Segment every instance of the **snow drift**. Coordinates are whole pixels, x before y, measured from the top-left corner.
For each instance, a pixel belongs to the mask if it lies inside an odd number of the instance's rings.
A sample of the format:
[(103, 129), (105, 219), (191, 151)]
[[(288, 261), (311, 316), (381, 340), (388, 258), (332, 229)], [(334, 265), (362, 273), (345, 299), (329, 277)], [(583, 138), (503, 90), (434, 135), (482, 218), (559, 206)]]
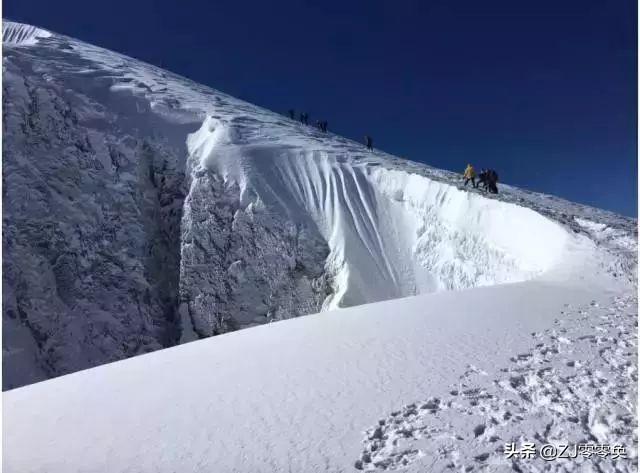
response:
[(504, 186), (499, 197), (460, 187), (459, 175), (403, 160), (329, 133), (324, 133), (139, 61), (27, 25), (4, 22), (3, 36), (6, 47), (4, 64), (3, 217), (4, 388), (10, 388), (208, 336), (321, 311), (406, 296), (550, 278), (569, 278), (581, 272), (581, 261), (591, 259), (613, 278), (634, 278), (634, 260), (610, 248), (610, 239), (579, 222), (596, 221), (612, 232), (628, 236), (626, 251), (630, 255), (637, 237), (633, 220), (546, 196)]
[(521, 281), (540, 275), (559, 262), (569, 236), (562, 227), (529, 209), (493, 200), (401, 170), (393, 170), (358, 162), (346, 154), (264, 145), (257, 146), (243, 138), (241, 126), (207, 117), (199, 131), (188, 137), (191, 175), (210, 171), (223, 178), (225, 188), (237, 198), (238, 212), (268, 212), (271, 216), (266, 232), (293, 223), (327, 247), (325, 268), (332, 281), (331, 293), (322, 306), (328, 309), (423, 293)]

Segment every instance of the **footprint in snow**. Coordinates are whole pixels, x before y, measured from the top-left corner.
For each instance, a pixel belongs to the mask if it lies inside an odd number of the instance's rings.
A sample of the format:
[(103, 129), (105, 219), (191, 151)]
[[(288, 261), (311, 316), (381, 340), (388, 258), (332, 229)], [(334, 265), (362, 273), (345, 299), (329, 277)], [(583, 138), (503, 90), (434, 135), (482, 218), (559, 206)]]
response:
[[(621, 341), (630, 345), (636, 338), (635, 312), (630, 310), (614, 337), (583, 335), (575, 319), (565, 318), (559, 336), (552, 330), (545, 334), (531, 333), (533, 351), (514, 355), (496, 378), (470, 364), (461, 377), (460, 385), (452, 387), (445, 398), (429, 398), (423, 402), (410, 404), (380, 420), (376, 426), (366, 432), (362, 454), (353, 466), (363, 471), (388, 471), (404, 469), (414, 464), (420, 471), (583, 471), (624, 472), (637, 470), (636, 440), (637, 414), (635, 403), (637, 374), (636, 349), (626, 350), (619, 348)], [(507, 459), (504, 453), (504, 443), (521, 444), (526, 441), (538, 443), (585, 443), (626, 445), (629, 457), (616, 459), (595, 457), (544, 462), (540, 459), (527, 460)], [(599, 355), (591, 349), (577, 351), (568, 359), (559, 346), (590, 346), (597, 343), (604, 346)], [(613, 306), (620, 303), (620, 299), (614, 299)]]

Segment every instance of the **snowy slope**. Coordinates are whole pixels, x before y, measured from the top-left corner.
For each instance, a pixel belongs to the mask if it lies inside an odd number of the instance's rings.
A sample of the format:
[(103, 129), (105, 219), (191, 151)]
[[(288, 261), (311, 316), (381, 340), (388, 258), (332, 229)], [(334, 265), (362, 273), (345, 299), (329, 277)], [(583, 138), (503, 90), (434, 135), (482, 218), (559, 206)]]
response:
[[(3, 468), (9, 472), (222, 472), (471, 471), (632, 471), (637, 468), (637, 299), (637, 221), (589, 207), (503, 185), (498, 197), (460, 187), (460, 176), (394, 157), (297, 123), (139, 61), (27, 25), (3, 23), (4, 54), (3, 227), (3, 388), (10, 388), (212, 335), (218, 336), (4, 392)], [(508, 441), (613, 443), (627, 446), (627, 459), (580, 458), (578, 462), (506, 461), (501, 451)]]
[[(619, 293), (533, 281), (515, 284), (418, 296), (313, 315), (231, 333), (88, 370), (4, 393), (4, 472), (216, 472), (269, 473), (276, 472), (435, 471), (470, 471), (573, 471), (636, 472), (637, 299)], [(506, 461), (501, 451), (505, 442), (564, 442), (625, 445), (630, 454), (628, 459), (579, 458), (578, 462), (525, 460)]]
[(634, 281), (637, 233), (634, 220), (506, 186), (497, 198), (459, 187), (459, 176), (378, 152), (368, 153), (360, 144), (305, 126), (139, 61), (30, 26), (4, 22), (3, 250), (4, 389), (10, 388), (199, 338), (320, 311), (406, 296), (547, 278), (566, 279), (577, 272), (572, 261), (589, 258), (614, 279)]

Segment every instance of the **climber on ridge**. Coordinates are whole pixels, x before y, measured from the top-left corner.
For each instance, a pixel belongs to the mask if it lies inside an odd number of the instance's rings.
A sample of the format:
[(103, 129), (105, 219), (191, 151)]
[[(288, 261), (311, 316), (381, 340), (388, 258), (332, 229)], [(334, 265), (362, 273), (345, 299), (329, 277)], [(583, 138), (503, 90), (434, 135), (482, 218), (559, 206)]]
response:
[(489, 183), (488, 172), (484, 167), (478, 175), (478, 182), (476, 187), (480, 187), (481, 185), (484, 190), (487, 190), (488, 184)]
[(373, 151), (372, 140), (372, 139), (369, 135), (365, 135), (365, 140), (366, 146), (368, 150)]
[(464, 186), (467, 186), (468, 182), (471, 181), (474, 188), (478, 187), (477, 186), (475, 180), (476, 174), (474, 169), (472, 165), (468, 164), (466, 168), (463, 176), (464, 180)]
[(497, 194), (498, 192), (497, 184), (498, 180), (498, 175), (496, 171), (492, 169), (488, 169), (490, 170), (487, 170), (487, 184), (486, 184), (490, 193), (492, 193)]

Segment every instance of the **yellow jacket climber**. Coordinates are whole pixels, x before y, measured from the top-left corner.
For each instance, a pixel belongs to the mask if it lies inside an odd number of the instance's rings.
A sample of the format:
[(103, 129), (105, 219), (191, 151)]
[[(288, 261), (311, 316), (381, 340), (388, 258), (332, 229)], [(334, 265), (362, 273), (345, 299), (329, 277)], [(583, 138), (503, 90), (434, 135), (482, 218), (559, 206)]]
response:
[(469, 181), (471, 181), (474, 188), (477, 188), (475, 180), (476, 174), (474, 169), (472, 165), (468, 164), (466, 168), (463, 176), (464, 180), (464, 185), (466, 186), (467, 185)]
[(472, 165), (470, 164), (468, 164), (465, 170), (464, 174), (464, 178), (467, 179), (471, 179), (476, 177), (476, 174), (474, 169)]

